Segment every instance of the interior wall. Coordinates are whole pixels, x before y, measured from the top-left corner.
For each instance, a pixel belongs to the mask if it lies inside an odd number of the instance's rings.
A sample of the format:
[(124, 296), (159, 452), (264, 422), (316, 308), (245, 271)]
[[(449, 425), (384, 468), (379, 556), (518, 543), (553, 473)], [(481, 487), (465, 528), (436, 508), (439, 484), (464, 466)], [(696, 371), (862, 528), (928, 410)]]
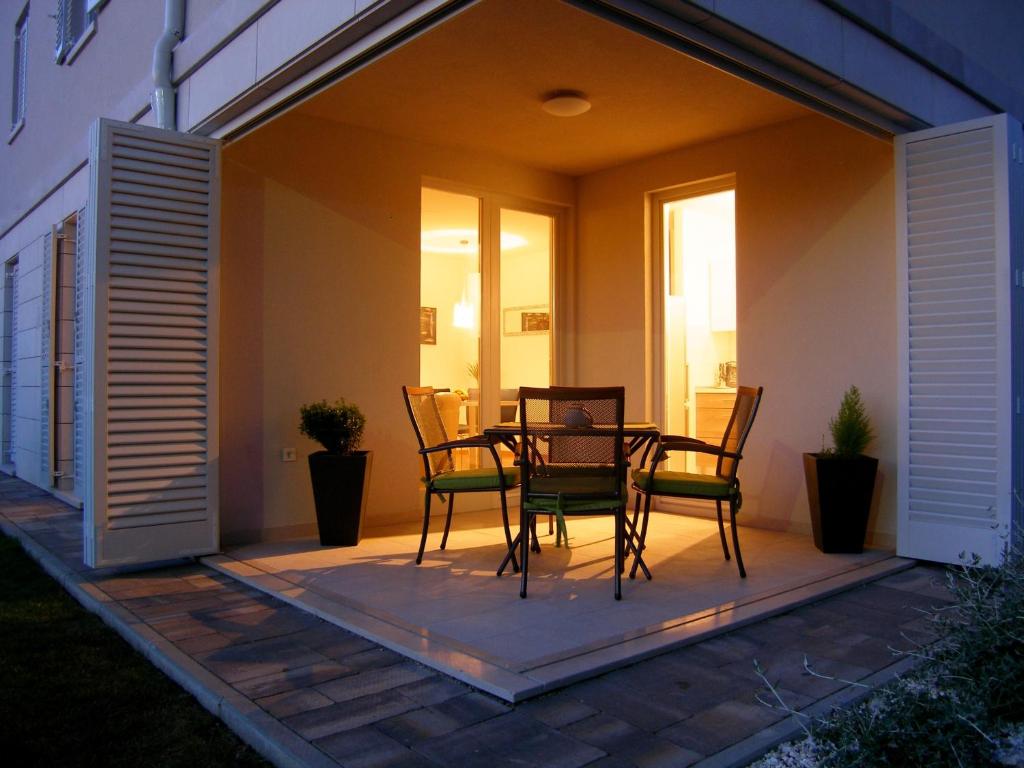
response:
[[(292, 113), (276, 120), (224, 149), (222, 268), (222, 529), (225, 542), (310, 533), (315, 519), (306, 456), (319, 447), (297, 433), (299, 404), (342, 396), (360, 406), (368, 419), (363, 446), (374, 451), (368, 523), (381, 524), (419, 516), (422, 497), (418, 482), (422, 469), (415, 440), (401, 397), (400, 386), (419, 382), (418, 309), (420, 305), (420, 189), (425, 178), (440, 179), (562, 205), (574, 204), (574, 184), (570, 178), (456, 150), (430, 146)], [(281, 448), (297, 446), (297, 462), (281, 462)]]
[(897, 330), (893, 157), (891, 146), (823, 118), (809, 117), (591, 174), (578, 180), (577, 303), (576, 369), (579, 384), (622, 383), (627, 387), (627, 418), (644, 419), (645, 363), (645, 193), (731, 173), (736, 174), (737, 336), (740, 384), (765, 387), (765, 395), (740, 468), (744, 494), (743, 521), (800, 531), (810, 529), (801, 453), (818, 450), (845, 389), (855, 383), (861, 390), (878, 436), (868, 451), (881, 459), (871, 526), (875, 543), (894, 546), (896, 526)]

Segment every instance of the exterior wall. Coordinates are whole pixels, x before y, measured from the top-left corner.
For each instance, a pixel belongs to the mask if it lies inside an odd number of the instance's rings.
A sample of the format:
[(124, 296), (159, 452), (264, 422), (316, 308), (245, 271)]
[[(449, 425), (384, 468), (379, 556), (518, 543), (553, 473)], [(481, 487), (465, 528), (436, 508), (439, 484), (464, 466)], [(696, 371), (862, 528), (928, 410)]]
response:
[[(5, 182), (0, 190), (0, 237), (5, 248), (0, 257), (9, 258), (11, 251), (24, 246), (7, 247), (6, 232), (31, 206), (41, 201), (88, 160), (88, 129), (98, 115), (129, 121), (146, 111), (152, 87), (150, 71), (153, 46), (163, 27), (163, 0), (134, 0), (107, 3), (98, 16), (95, 34), (83, 46), (70, 64), (57, 65), (54, 60), (56, 22), (46, 14), (54, 12), (55, 3), (34, 2), (30, 4), (25, 127), (11, 142), (0, 143), (0, 164)], [(13, 28), (25, 2), (0, 2), (0, 106), (8, 127), (12, 84)]]
[[(44, 371), (49, 374), (49, 366), (44, 366), (44, 346), (47, 342), (43, 333), (44, 308), (48, 306), (44, 292), (47, 282), (44, 278), (52, 259), (49, 242), (52, 227), (83, 206), (87, 197), (88, 169), (82, 169), (32, 211), (0, 241), (4, 263), (17, 257), (18, 265), (17, 285), (14, 289), (17, 336), (11, 344), (16, 353), (12, 365), (15, 385), (13, 423), (15, 467), (18, 476), (41, 487), (50, 487), (51, 479), (44, 471), (43, 450), (49, 438), (47, 416), (48, 381), (44, 379)], [(8, 418), (5, 413), (0, 413), (0, 418)]]
[[(421, 516), (422, 495), (418, 483), (422, 470), (415, 438), (401, 399), (401, 385), (419, 383), (418, 309), (420, 302), (420, 190), (423, 179), (438, 179), (564, 205), (575, 202), (572, 179), (483, 157), (384, 136), (332, 122), (290, 114), (225, 148), (222, 227), (222, 355), (221, 359), (222, 531), (226, 542), (310, 531), (315, 516), (305, 456), (319, 447), (297, 433), (298, 409), (303, 402), (342, 396), (360, 406), (368, 420), (363, 446), (374, 451), (369, 523), (375, 525)], [(279, 451), (286, 446), (298, 446), (299, 462), (282, 464)]]
[[(162, 0), (105, 3), (98, 19), (96, 32), (69, 65), (56, 65), (53, 59), (54, 23), (45, 4), (32, 2), (29, 21), (28, 102), (24, 129), (0, 148), (0, 260), (7, 260), (35, 247), (52, 227), (86, 203), (88, 127), (97, 116), (146, 123), (153, 121), (148, 106), (152, 86), (150, 68), (153, 47), (164, 23)], [(1000, 79), (1008, 74), (982, 75), (971, 58), (976, 55), (988, 66), (999, 59), (988, 54), (1004, 37), (981, 37), (986, 52), (949, 50), (894, 23), (896, 6), (938, 32), (949, 34), (952, 45), (975, 46), (979, 40), (956, 32), (963, 24), (958, 11), (940, 19), (926, 4), (904, 0), (884, 4), (847, 0), (791, 0), (783, 14), (775, 5), (725, 0), (696, 0), (678, 5), (705, 34), (727, 36), (733, 45), (770, 46), (788, 55), (788, 65), (801, 72), (807, 63), (828, 75), (826, 87), (840, 91), (852, 84), (926, 122), (939, 123), (968, 118), (1000, 107), (1021, 116), (1019, 88)], [(362, 36), (374, 33), (402, 10), (444, 6), (445, 0), (372, 2), (368, 0), (260, 0), (220, 3), (209, 0), (188, 0), (186, 15), (186, 37), (174, 51), (174, 79), (179, 85), (178, 125), (181, 129), (213, 134), (238, 115), (259, 112), (303, 78), (330, 73), (334, 53), (358, 45)], [(726, 150), (703, 147), (671, 154), (665, 168), (646, 162), (583, 180), (580, 189), (596, 194), (605, 179), (621, 174), (638, 196), (651, 187), (649, 179), (665, 176), (667, 185), (741, 168), (740, 158), (753, 169), (746, 183), (759, 178), (767, 190), (773, 183), (753, 172), (771, 166), (771, 158), (756, 158), (757, 150), (738, 139), (713, 145)], [(623, 369), (635, 384), (643, 371), (640, 305), (630, 303), (633, 320), (628, 328), (612, 328), (612, 321), (596, 310), (595, 296), (610, 296), (611, 280), (592, 274), (587, 262), (581, 262), (578, 289), (580, 330), (579, 381), (585, 381), (594, 370), (603, 345), (639, 362)], [(771, 504), (748, 501), (747, 510), (795, 525), (803, 523), (802, 495), (790, 476), (777, 476), (769, 460), (754, 458), (748, 467), (781, 486), (770, 495)], [(788, 263), (786, 254), (775, 254), (782, 277), (770, 277), (766, 284), (801, 306), (800, 289), (812, 277), (828, 281), (836, 272), (829, 266), (814, 274), (822, 246), (808, 240), (790, 254), (804, 253), (798, 270)], [(863, 162), (859, 169), (866, 197), (846, 199), (852, 207), (826, 234), (854, 230), (853, 243), (862, 237), (849, 222), (858, 221), (871, 229), (894, 215), (880, 204), (884, 184), (869, 185), (866, 176), (882, 167)], [(877, 160), (853, 139), (821, 120), (823, 141), (816, 138), (801, 153), (817, 156), (821, 168), (838, 170), (847, 151), (852, 158)], [(26, 2), (0, 3), (0, 109), (10, 110), (14, 24)], [(274, 188), (257, 162), (255, 178), (241, 166), (225, 171), (235, 179), (236, 198), (260, 207), (290, 194), (287, 184)], [(274, 472), (260, 472), (261, 479), (292, 470), (276, 463), (277, 442), (292, 428), (292, 415), (270, 426), (241, 454), (244, 461), (258, 451), (262, 465), (273, 442)], [(609, 264), (601, 253), (613, 250), (603, 245), (590, 255), (611, 274), (623, 277), (622, 290), (636, 296), (636, 241), (622, 253), (630, 258)], [(822, 401), (813, 420), (823, 426), (789, 437), (785, 450), (813, 449), (839, 395), (826, 395), (822, 386)], [(265, 487), (238, 468), (248, 480), (236, 483), (242, 499), (254, 495), (277, 502), (286, 497), (276, 483)], [(238, 387), (258, 390), (241, 395), (236, 419), (246, 419), (254, 411), (242, 405), (246, 398), (259, 396), (261, 409), (278, 396), (276, 391), (262, 391), (268, 383), (251, 381)], [(881, 428), (895, 422), (881, 415), (895, 404), (886, 401), (883, 386), (862, 386)], [(614, 243), (614, 227), (593, 208), (588, 231), (580, 236), (581, 251), (605, 231)], [(866, 261), (859, 253), (848, 268), (871, 263), (891, 273), (892, 242), (881, 243)], [(628, 222), (636, 219), (637, 201), (610, 194), (602, 204)], [(814, 319), (841, 328), (854, 321), (839, 310), (851, 295), (832, 285), (839, 301), (834, 312), (824, 312)], [(257, 276), (230, 271), (227, 260), (225, 276), (238, 280), (242, 290), (277, 276), (267, 266)], [(258, 250), (273, 247), (289, 252), (284, 243), (258, 238), (240, 225), (234, 233), (241, 243), (248, 236)], [(1011, 5), (1011, 23), (1004, 23), (1002, 2), (985, 15), (993, 27), (1014, 28), (1020, 11)], [(764, 347), (778, 353), (774, 359), (802, 359), (781, 340), (768, 338)], [(17, 408), (42, 422), (42, 399), (18, 399)], [(795, 191), (786, 203), (823, 206), (821, 195)], [(890, 529), (891, 505), (884, 496), (876, 529), (882, 536)], [(746, 346), (741, 333), (740, 365), (754, 363), (763, 349)], [(753, 300), (746, 308), (749, 322), (764, 321), (769, 311)], [(769, 404), (782, 385), (770, 365), (763, 380), (769, 388)], [(407, 502), (385, 495), (384, 516), (397, 515)], [(240, 529), (261, 521), (232, 520), (228, 512), (225, 529)], [(776, 170), (797, 188), (800, 175), (791, 167)], [(244, 296), (225, 296), (226, 303), (237, 302), (243, 312), (253, 309)], [(467, 167), (464, 175), (486, 185), (490, 171), (471, 172)], [(840, 366), (829, 386), (855, 378)], [(332, 395), (317, 390), (286, 406), (290, 415), (300, 400)], [(34, 438), (26, 438), (25, 461), (33, 463)], [(260, 357), (278, 351), (272, 343), (260, 341)], [(693, 167), (672, 166), (680, 157), (695, 158)], [(712, 159), (716, 152), (736, 154), (733, 162)], [(415, 378), (405, 369), (393, 380), (399, 384)], [(438, 164), (432, 172), (442, 177), (456, 172)], [(292, 524), (288, 521), (267, 518), (267, 527)], [(239, 319), (236, 339), (245, 336), (246, 322)], [(276, 208), (266, 214), (277, 226), (281, 213)], [(740, 275), (741, 298), (752, 290)], [(787, 145), (780, 158), (795, 158), (794, 150)], [(765, 413), (757, 428), (770, 434)], [(893, 356), (880, 335), (884, 360)], [(40, 433), (34, 428), (17, 431), (18, 437)], [(853, 359), (859, 367), (867, 355), (861, 350)], [(422, 158), (411, 164), (418, 169), (430, 164)], [(765, 192), (764, 200), (778, 205), (778, 198)], [(294, 485), (308, 495), (307, 483), (295, 481)], [(634, 414), (640, 405), (632, 394), (630, 407)], [(931, 50), (938, 52), (930, 64), (923, 61)], [(759, 242), (759, 236), (748, 232), (748, 244)], [(897, 42), (913, 55), (897, 50), (889, 41)], [(271, 133), (290, 123), (277, 120)], [(417, 247), (412, 236), (401, 248)], [(877, 452), (881, 455), (887, 437), (881, 437)], [(882, 472), (893, 472), (886, 456)], [(957, 87), (957, 81), (973, 91), (972, 95)], [(887, 481), (884, 493), (889, 493), (895, 482)], [(771, 229), (779, 224), (774, 219), (765, 224)], [(863, 140), (877, 152), (880, 145)], [(297, 221), (312, 222), (297, 213)], [(408, 432), (404, 420), (397, 429)], [(819, 170), (808, 167), (805, 177)], [(740, 194), (740, 211), (747, 205)], [(270, 154), (284, 154), (278, 146)], [(237, 422), (227, 428), (234, 434)], [(225, 279), (226, 292), (233, 290)]]
[(869, 452), (880, 458), (879, 500), (870, 524), (877, 544), (893, 545), (896, 527), (897, 373), (893, 156), (891, 147), (821, 118), (814, 117), (655, 157), (581, 178), (578, 191), (577, 378), (582, 383), (606, 382), (612, 370), (616, 381), (627, 385), (627, 418), (644, 418), (645, 192), (731, 173), (736, 173), (737, 325), (739, 383), (765, 387), (764, 399), (743, 460), (744, 522), (803, 531), (810, 525), (800, 453), (820, 450), (823, 436), (845, 390), (851, 383), (860, 387), (878, 435)]

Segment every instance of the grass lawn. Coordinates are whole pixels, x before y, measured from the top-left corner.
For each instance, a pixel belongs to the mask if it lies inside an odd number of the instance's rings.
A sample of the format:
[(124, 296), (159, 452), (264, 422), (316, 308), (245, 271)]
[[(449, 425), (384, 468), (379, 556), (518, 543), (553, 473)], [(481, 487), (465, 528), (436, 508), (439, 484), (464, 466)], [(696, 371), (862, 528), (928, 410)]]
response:
[(17, 542), (0, 534), (0, 755), (7, 766), (270, 766), (192, 698), (137, 653), (99, 619), (74, 601), (23, 552)]

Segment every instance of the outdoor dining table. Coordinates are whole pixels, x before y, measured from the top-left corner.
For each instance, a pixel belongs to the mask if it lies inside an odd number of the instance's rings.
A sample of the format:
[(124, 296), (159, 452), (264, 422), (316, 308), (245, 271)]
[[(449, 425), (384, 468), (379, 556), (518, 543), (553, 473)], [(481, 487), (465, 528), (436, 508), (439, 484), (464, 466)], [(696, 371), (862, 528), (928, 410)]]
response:
[[(642, 451), (646, 452), (659, 438), (661, 432), (655, 424), (648, 422), (626, 422), (623, 426), (623, 438), (627, 440), (626, 449), (627, 459)], [(496, 439), (515, 453), (517, 446), (517, 440), (521, 437), (522, 427), (519, 421), (497, 423), (483, 430), (483, 434)], [(547, 437), (556, 436), (562, 431), (578, 433), (578, 427), (569, 427), (556, 423), (546, 424), (534, 422), (529, 429), (530, 433)], [(614, 436), (617, 431), (617, 426), (612, 424), (594, 424), (587, 427), (587, 431), (598, 435), (603, 434)], [(516, 547), (524, 534), (520, 530), (498, 570), (499, 576), (511, 559)], [(638, 552), (638, 563), (649, 579), (650, 573)], [(630, 547), (636, 553), (635, 547), (630, 542)]]
[[(655, 424), (648, 422), (625, 422), (622, 435), (628, 440), (627, 452), (630, 457), (645, 449), (659, 437), (660, 431)], [(497, 438), (507, 447), (514, 451), (521, 433), (521, 425), (519, 421), (497, 423), (484, 429), (483, 433), (488, 436)], [(559, 429), (563, 425), (555, 424), (546, 425), (535, 424), (530, 431), (550, 435), (557, 435)], [(615, 425), (595, 424), (587, 428), (597, 434), (605, 433), (613, 436), (617, 429)]]

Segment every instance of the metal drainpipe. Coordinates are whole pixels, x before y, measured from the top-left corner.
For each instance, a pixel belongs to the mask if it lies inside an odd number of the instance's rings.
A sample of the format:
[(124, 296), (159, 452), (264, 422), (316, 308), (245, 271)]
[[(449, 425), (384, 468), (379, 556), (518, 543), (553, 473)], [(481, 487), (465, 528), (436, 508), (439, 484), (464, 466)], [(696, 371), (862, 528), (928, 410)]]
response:
[(153, 59), (153, 78), (155, 87), (152, 98), (152, 104), (158, 128), (176, 131), (176, 93), (171, 79), (172, 69), (172, 51), (176, 44), (182, 39), (184, 30), (185, 0), (165, 0), (165, 20), (163, 33), (155, 45)]

